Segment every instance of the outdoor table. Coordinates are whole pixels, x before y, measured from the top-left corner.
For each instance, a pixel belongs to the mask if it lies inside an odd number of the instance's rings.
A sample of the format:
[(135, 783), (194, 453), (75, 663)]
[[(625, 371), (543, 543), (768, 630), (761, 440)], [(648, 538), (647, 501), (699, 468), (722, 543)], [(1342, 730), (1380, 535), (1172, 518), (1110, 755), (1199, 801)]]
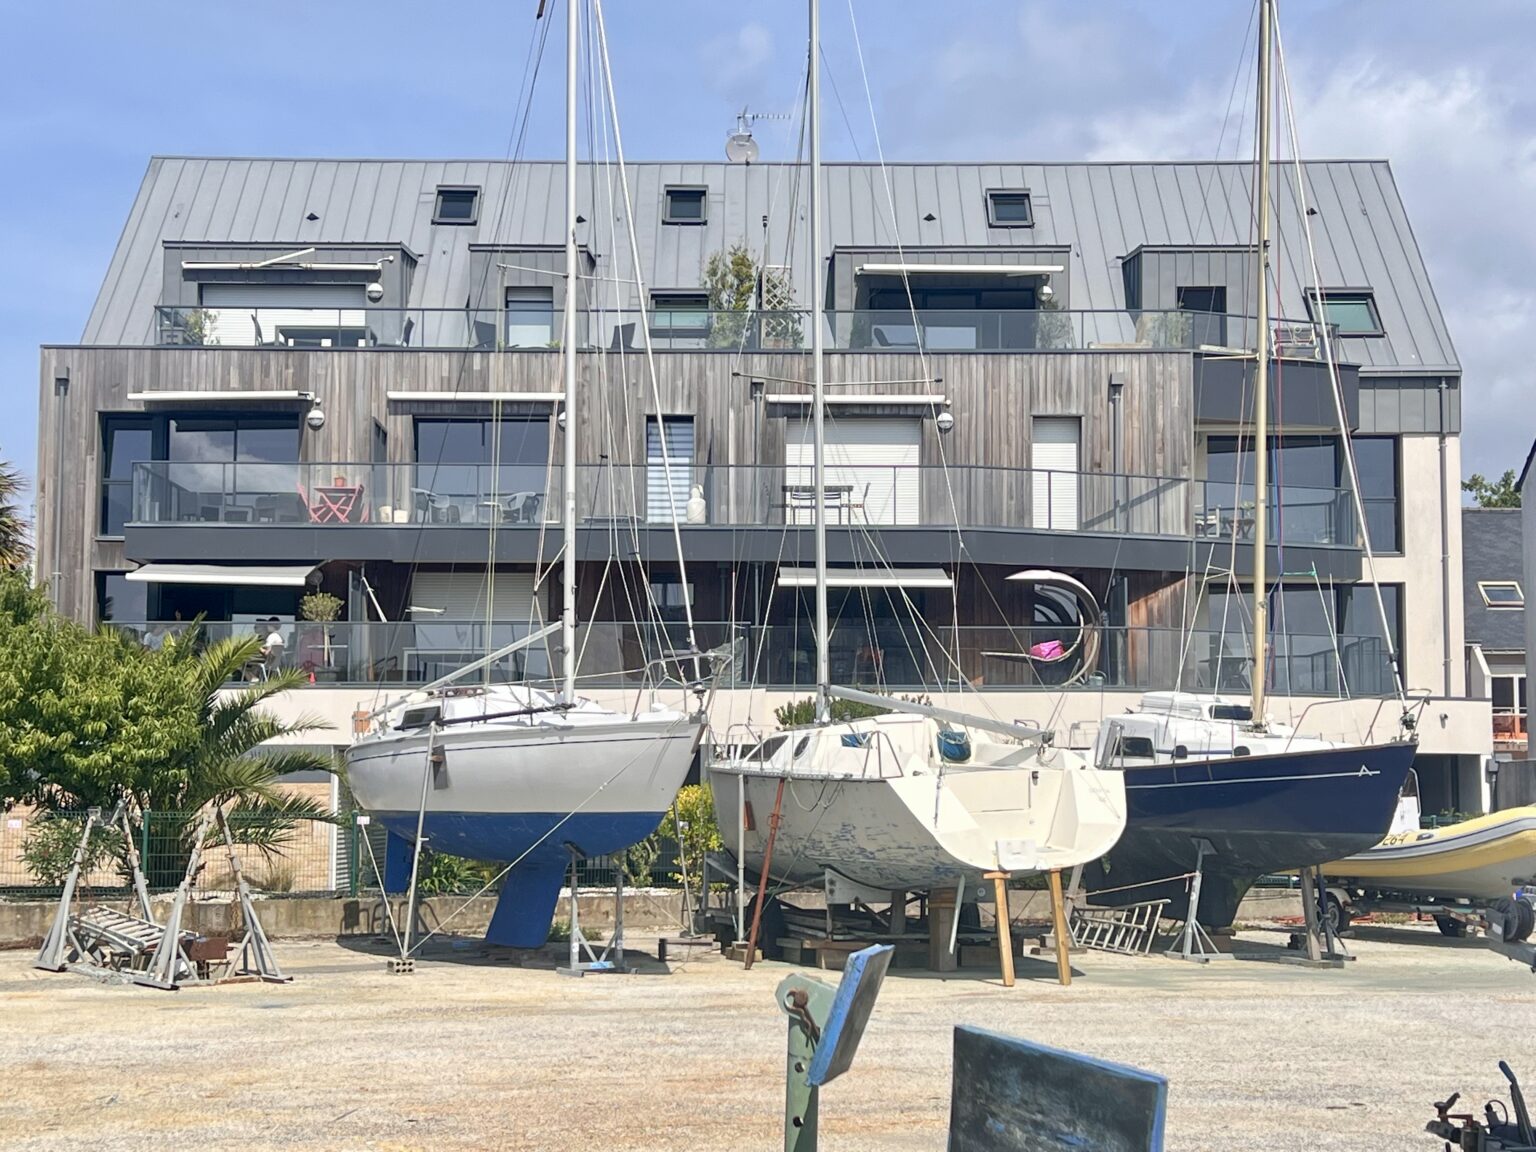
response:
[(312, 499), (309, 506), (311, 521), (319, 523), (336, 522), (353, 522), (357, 517), (359, 500), (363, 490), (361, 485), (324, 485), (311, 488)]

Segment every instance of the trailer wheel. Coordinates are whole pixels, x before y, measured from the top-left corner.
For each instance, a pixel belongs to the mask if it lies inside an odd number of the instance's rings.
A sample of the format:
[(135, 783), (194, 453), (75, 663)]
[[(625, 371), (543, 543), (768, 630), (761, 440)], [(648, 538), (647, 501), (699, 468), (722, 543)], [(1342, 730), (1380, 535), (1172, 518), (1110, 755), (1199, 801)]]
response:
[(1463, 921), (1449, 915), (1438, 915), (1434, 918), (1441, 935), (1451, 938), (1463, 938), (1467, 936), (1469, 931), (1469, 925)]
[(1329, 891), (1326, 895), (1325, 914), (1328, 928), (1338, 937), (1345, 938), (1352, 934), (1351, 912), (1336, 893)]
[(1517, 943), (1528, 939), (1536, 928), (1536, 907), (1524, 900), (1505, 897), (1495, 901), (1490, 910), (1492, 914), (1500, 919), (1501, 938), (1507, 943)]

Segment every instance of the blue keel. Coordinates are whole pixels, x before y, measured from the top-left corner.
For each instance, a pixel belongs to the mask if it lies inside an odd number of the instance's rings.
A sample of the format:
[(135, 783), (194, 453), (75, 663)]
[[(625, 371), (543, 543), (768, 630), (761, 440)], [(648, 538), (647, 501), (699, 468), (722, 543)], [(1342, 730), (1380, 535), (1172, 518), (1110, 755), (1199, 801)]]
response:
[(390, 831), (387, 834), (383, 884), (385, 892), (391, 894), (405, 894), (408, 890), (414, 854), (414, 841)]
[(519, 948), (538, 948), (546, 942), (565, 877), (565, 869), (561, 868), (519, 866), (508, 874), (494, 913), (486, 931), (485, 939), (490, 944)]

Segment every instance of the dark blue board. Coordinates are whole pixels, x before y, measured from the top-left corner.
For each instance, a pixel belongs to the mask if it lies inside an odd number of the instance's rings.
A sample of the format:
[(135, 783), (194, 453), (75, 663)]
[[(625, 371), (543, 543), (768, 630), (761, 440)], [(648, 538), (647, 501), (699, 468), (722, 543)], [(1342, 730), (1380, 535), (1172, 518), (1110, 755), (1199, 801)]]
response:
[(810, 1087), (819, 1087), (847, 1071), (855, 1055), (894, 951), (892, 945), (876, 945), (848, 955), (835, 998), (806, 1076)]
[(1167, 1081), (1151, 1073), (968, 1026), (955, 1027), (949, 1152), (1162, 1152)]

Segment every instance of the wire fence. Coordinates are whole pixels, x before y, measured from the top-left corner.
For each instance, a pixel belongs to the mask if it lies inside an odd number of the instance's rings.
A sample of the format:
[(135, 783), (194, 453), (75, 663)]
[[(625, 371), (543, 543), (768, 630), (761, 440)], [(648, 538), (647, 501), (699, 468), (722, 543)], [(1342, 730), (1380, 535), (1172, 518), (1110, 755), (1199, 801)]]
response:
[[(241, 872), (253, 892), (268, 896), (315, 897), (355, 896), (379, 891), (385, 859), (385, 831), (379, 824), (359, 822), (357, 810), (339, 811), (332, 822), (295, 821), (276, 827), (269, 821), (244, 816), (236, 809), (228, 817)], [(0, 900), (57, 899), (84, 831), (85, 812), (17, 809), (0, 816)], [(127, 825), (151, 894), (174, 891), (184, 880), (202, 814), (193, 812), (148, 811), (131, 815)], [(79, 897), (129, 895), (132, 887), (122, 827), (101, 826), (110, 814), (103, 813), (93, 833), (77, 888)], [(428, 852), (422, 856), (420, 890), (426, 895), (473, 894), (497, 877), (505, 865)], [(231, 851), (215, 827), (205, 840), (190, 892), (196, 898), (210, 900), (234, 897), (235, 869)], [(650, 887), (678, 887), (676, 846), (663, 843), (653, 852), (636, 853), (626, 883)], [(579, 861), (576, 878), (580, 887), (613, 887), (623, 865), (621, 858), (602, 856)]]

